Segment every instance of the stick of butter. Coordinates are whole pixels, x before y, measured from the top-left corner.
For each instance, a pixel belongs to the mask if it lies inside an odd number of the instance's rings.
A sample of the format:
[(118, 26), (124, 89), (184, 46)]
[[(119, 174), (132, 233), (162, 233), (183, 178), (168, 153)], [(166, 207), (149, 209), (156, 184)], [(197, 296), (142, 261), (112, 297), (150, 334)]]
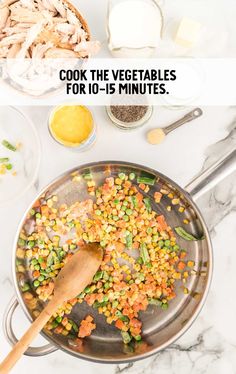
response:
[(189, 18), (183, 18), (180, 23), (174, 40), (175, 40), (176, 43), (186, 47), (191, 47), (198, 39), (200, 35), (200, 31), (202, 27), (202, 25), (198, 22)]

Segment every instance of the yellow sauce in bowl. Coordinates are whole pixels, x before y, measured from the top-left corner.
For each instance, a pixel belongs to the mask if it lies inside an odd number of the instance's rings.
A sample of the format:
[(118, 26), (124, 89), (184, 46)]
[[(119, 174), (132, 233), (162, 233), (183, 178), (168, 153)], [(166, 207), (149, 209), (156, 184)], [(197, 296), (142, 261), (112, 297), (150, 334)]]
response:
[(79, 105), (66, 105), (56, 107), (52, 113), (49, 120), (49, 127), (52, 135), (57, 141), (66, 146), (73, 147), (79, 146), (87, 140), (90, 136), (94, 127), (93, 118), (91, 113), (87, 107)]

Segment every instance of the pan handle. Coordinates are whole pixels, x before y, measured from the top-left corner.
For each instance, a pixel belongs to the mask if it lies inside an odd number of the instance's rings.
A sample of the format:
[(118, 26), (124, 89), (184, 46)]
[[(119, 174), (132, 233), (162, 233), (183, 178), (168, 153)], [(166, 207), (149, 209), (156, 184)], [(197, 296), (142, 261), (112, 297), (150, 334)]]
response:
[[(18, 300), (14, 297), (10, 302), (6, 309), (3, 319), (3, 328), (4, 334), (7, 340), (12, 346), (15, 345), (18, 341), (13, 330), (12, 323), (12, 319), (15, 311), (19, 304)], [(29, 347), (24, 354), (28, 356), (43, 356), (51, 353), (57, 350), (57, 347), (49, 343), (41, 347)]]
[(221, 181), (232, 173), (236, 170), (236, 149), (229, 152), (208, 168), (200, 174), (193, 179), (185, 188), (185, 189), (191, 196), (195, 201), (197, 199), (215, 186)]

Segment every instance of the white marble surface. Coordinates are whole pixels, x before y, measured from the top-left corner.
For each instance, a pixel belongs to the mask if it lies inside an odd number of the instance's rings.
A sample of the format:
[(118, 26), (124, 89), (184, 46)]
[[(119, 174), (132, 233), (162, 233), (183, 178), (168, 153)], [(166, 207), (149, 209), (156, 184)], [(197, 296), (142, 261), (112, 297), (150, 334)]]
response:
[[(197, 320), (185, 335), (169, 348), (150, 358), (137, 363), (126, 365), (104, 365), (91, 363), (77, 359), (59, 351), (48, 356), (37, 358), (23, 357), (12, 373), (19, 374), (31, 373), (70, 374), (81, 372), (88, 374), (113, 373), (151, 374), (155, 372), (162, 374), (176, 373), (181, 374), (231, 374), (236, 373), (236, 346), (235, 323), (236, 304), (234, 294), (236, 257), (235, 246), (236, 219), (236, 173), (222, 182), (219, 186), (199, 200), (199, 205), (212, 232), (215, 260), (214, 276), (210, 293), (205, 306)], [(93, 148), (83, 153), (74, 153), (62, 147), (53, 141), (49, 135), (46, 124), (49, 108), (25, 107), (23, 110), (34, 120), (42, 145), (42, 157), (37, 188), (40, 189), (54, 178), (67, 169), (86, 162), (111, 159), (132, 161), (155, 168), (167, 175), (183, 186), (204, 166), (206, 157), (208, 164), (230, 148), (236, 148), (236, 107), (203, 108), (204, 114), (200, 119), (186, 125), (169, 135), (165, 142), (157, 147), (148, 145), (145, 139), (145, 133), (148, 128), (165, 125), (183, 115), (188, 109), (176, 111), (160, 108), (155, 109), (154, 115), (146, 127), (133, 132), (125, 133), (110, 125), (103, 108), (93, 108), (95, 119), (98, 126), (98, 134), (97, 141)], [(12, 245), (16, 229), (22, 214), (37, 192), (34, 187), (14, 204), (9, 204), (0, 210), (0, 247), (1, 251), (0, 272), (0, 320), (2, 321), (5, 307), (14, 294), (11, 273)], [(22, 311), (18, 309), (14, 319), (14, 328), (19, 336), (28, 324)], [(0, 361), (10, 348), (0, 329)], [(40, 337), (34, 345), (45, 342)], [(224, 143), (219, 141), (225, 137)]]

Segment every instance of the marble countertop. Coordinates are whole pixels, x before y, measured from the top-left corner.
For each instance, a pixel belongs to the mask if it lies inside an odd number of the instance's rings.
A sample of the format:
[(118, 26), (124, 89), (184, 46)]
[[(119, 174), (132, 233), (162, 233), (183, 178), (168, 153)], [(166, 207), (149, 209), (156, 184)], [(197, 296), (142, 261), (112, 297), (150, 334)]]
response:
[[(0, 320), (2, 321), (5, 308), (14, 294), (11, 272), (12, 248), (15, 233), (22, 214), (37, 192), (54, 178), (66, 170), (82, 163), (100, 160), (125, 160), (142, 164), (155, 168), (176, 181), (183, 187), (201, 170), (229, 149), (236, 148), (236, 107), (203, 107), (204, 114), (201, 118), (185, 125), (168, 136), (165, 142), (159, 146), (150, 146), (145, 139), (146, 130), (153, 127), (166, 125), (179, 118), (190, 109), (170, 110), (166, 108), (155, 108), (154, 115), (146, 126), (133, 132), (123, 132), (111, 125), (103, 107), (92, 108), (98, 128), (97, 141), (91, 149), (83, 153), (75, 153), (59, 145), (49, 136), (46, 122), (50, 107), (25, 107), (21, 109), (31, 117), (37, 129), (42, 145), (42, 157), (37, 184), (18, 201), (0, 208), (0, 246), (2, 254), (0, 265)], [(12, 372), (17, 374), (34, 373), (64, 374), (82, 372), (87, 374), (104, 373), (150, 374), (156, 372), (163, 374), (171, 373), (185, 374), (189, 373), (196, 374), (236, 374), (236, 349), (235, 324), (236, 304), (232, 291), (236, 279), (235, 270), (236, 262), (235, 243), (236, 221), (236, 173), (234, 173), (198, 201), (212, 235), (215, 263), (213, 281), (207, 302), (196, 321), (185, 335), (167, 349), (143, 361), (125, 365), (106, 365), (90, 363), (70, 356), (59, 351), (41, 358), (23, 357)], [(29, 324), (22, 311), (18, 307), (13, 324), (18, 337)], [(6, 355), (10, 348), (3, 335), (2, 329), (0, 329), (0, 360)], [(44, 339), (40, 337), (33, 345), (45, 343)]]

